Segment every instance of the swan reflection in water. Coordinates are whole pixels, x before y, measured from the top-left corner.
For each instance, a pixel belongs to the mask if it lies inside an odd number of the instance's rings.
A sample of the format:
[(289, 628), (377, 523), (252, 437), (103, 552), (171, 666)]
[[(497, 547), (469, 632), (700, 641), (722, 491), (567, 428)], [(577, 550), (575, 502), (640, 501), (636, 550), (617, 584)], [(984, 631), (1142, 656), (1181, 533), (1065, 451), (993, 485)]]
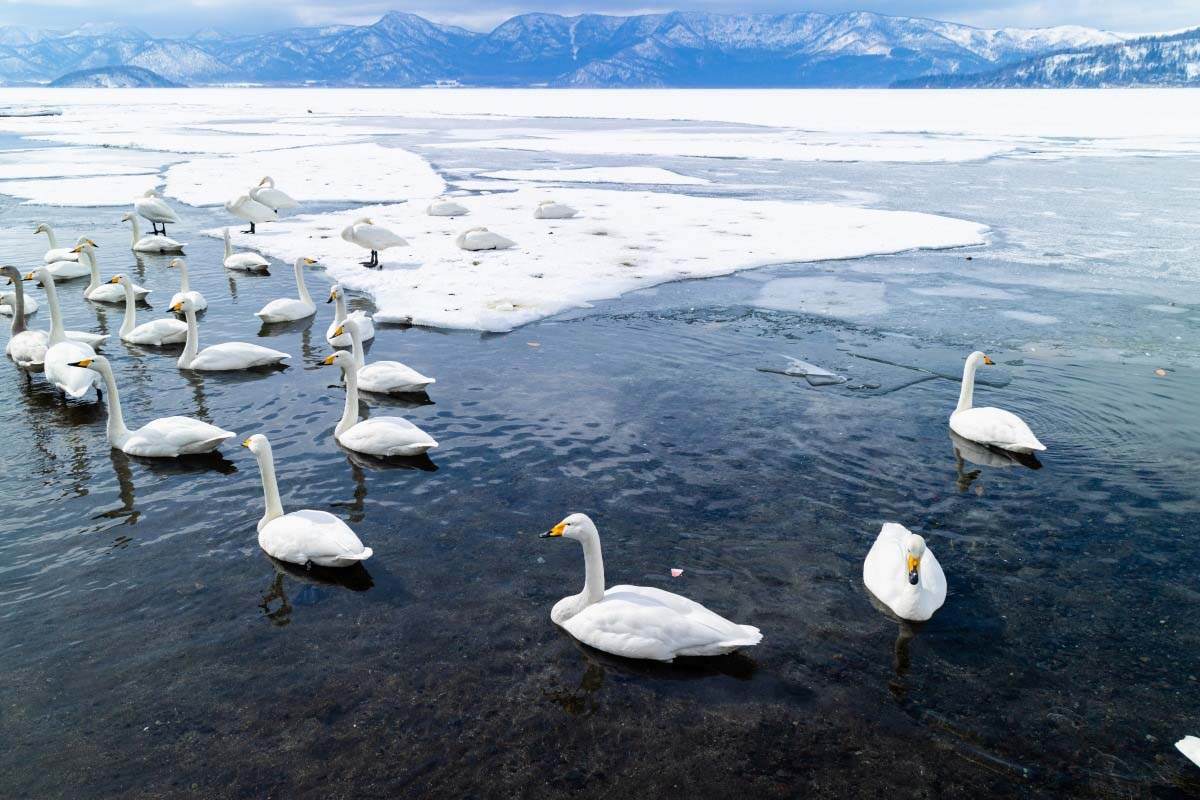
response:
[[(375, 585), (371, 576), (361, 562), (347, 568), (330, 568), (313, 565), (308, 568), (280, 561), (264, 555), (274, 568), (271, 583), (258, 604), (267, 620), (273, 625), (280, 627), (289, 625), (294, 606), (316, 605), (327, 597), (330, 589), (339, 588), (356, 592), (366, 592)], [(286, 588), (285, 576), (301, 586), (293, 591), (294, 600), (289, 598)]]
[[(956, 486), (960, 492), (967, 492), (982, 473), (982, 469), (967, 471), (965, 467), (966, 462), (979, 466), (1000, 469), (1005, 469), (1018, 466), (1033, 470), (1041, 469), (1042, 465), (1035, 455), (1017, 453), (987, 446), (964, 438), (949, 430), (956, 466)], [(982, 493), (982, 484), (975, 487), (977, 493)]]

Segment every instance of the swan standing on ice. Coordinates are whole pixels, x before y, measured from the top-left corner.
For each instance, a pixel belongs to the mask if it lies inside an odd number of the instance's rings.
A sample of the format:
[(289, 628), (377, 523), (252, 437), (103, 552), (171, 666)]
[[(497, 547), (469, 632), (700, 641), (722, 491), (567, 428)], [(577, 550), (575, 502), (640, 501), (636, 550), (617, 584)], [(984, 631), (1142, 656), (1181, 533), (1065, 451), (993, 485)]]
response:
[(346, 399), (343, 414), (334, 431), (335, 440), (344, 447), (357, 452), (383, 458), (421, 455), (439, 445), (435, 440), (417, 426), (405, 419), (393, 416), (380, 416), (358, 421), (358, 392), (357, 377), (358, 367), (353, 355), (344, 351), (339, 351), (323, 360), (323, 365), (336, 365), (341, 368), (346, 385)]
[(545, 200), (540, 202), (534, 212), (535, 219), (567, 219), (575, 217), (579, 212), (575, 209), (565, 204), (550, 200)]
[(166, 235), (166, 224), (175, 224), (180, 222), (178, 215), (164, 200), (157, 196), (155, 190), (147, 190), (142, 197), (134, 200), (134, 208), (137, 213), (152, 223), (152, 233)]
[(133, 213), (126, 213), (120, 218), (123, 222), (127, 221), (131, 223), (132, 229), (131, 249), (136, 252), (168, 254), (169, 253), (182, 253), (184, 245), (175, 240), (160, 234), (153, 234), (142, 237), (137, 215)]
[(379, 260), (379, 252), (394, 247), (408, 246), (408, 241), (388, 229), (377, 225), (370, 218), (364, 217), (354, 221), (340, 232), (341, 238), (346, 241), (368, 250), (370, 254), (369, 260), (359, 264), (368, 267), (380, 267)]
[(125, 295), (125, 314), (119, 333), (121, 340), (140, 345), (161, 346), (185, 342), (187, 334), (187, 326), (183, 321), (173, 318), (157, 318), (140, 325), (136, 324), (136, 301), (131, 281), (125, 275), (116, 275), (109, 282), (121, 285)]
[(270, 301), (261, 309), (254, 314), (265, 323), (290, 322), (306, 318), (316, 313), (316, 307), (307, 289), (303, 274), (303, 266), (317, 264), (314, 259), (301, 257), (294, 262), (295, 277), (299, 299), (283, 298)]
[(336, 303), (335, 319), (328, 327), (326, 336), (327, 342), (336, 347), (349, 347), (352, 343), (349, 336), (344, 333), (338, 334), (337, 329), (350, 318), (356, 321), (360, 337), (360, 341), (372, 339), (375, 334), (372, 318), (360, 310), (348, 313), (346, 300), (344, 292), (339, 284), (335, 284), (331, 287), (329, 297), (327, 301)]
[(1023, 420), (1013, 413), (993, 407), (972, 408), (975, 374), (979, 365), (993, 365), (993, 361), (983, 353), (976, 351), (967, 358), (964, 369), (958, 405), (950, 417), (949, 423), (951, 430), (968, 440), (1014, 452), (1026, 454), (1046, 449)]
[(10, 338), (6, 345), (6, 355), (21, 369), (27, 371), (36, 371), (43, 368), (48, 337), (44, 331), (27, 329), (25, 318), (27, 314), (26, 301), (21, 274), (14, 266), (0, 266), (0, 275), (4, 275), (14, 287), (12, 305), (13, 317), (10, 329)]
[[(111, 283), (102, 283), (95, 253), (96, 244), (88, 241), (74, 248), (90, 271), (90, 281), (83, 294), (86, 299), (96, 302), (118, 304), (124, 302), (124, 292), (122, 288)], [(151, 291), (134, 283), (133, 290), (136, 298), (140, 300), (145, 298)]]
[(587, 515), (576, 513), (567, 517), (541, 536), (573, 539), (582, 545), (585, 562), (585, 585), (582, 592), (562, 599), (551, 610), (551, 619), (584, 644), (618, 656), (668, 662), (679, 656), (715, 656), (758, 644), (762, 637), (758, 628), (731, 622), (690, 599), (652, 587), (620, 585), (606, 589), (600, 540), (597, 528)]
[(228, 227), (223, 230), (224, 248), (224, 257), (223, 264), (225, 268), (239, 271), (254, 272), (266, 271), (270, 265), (268, 261), (258, 253), (249, 252), (233, 253)]
[(428, 216), (451, 217), (465, 216), (470, 213), (468, 208), (456, 201), (445, 198), (438, 198), (427, 207), (426, 211)]
[(34, 234), (43, 233), (47, 235), (49, 242), (49, 249), (44, 253), (43, 261), (48, 264), (58, 261), (78, 261), (78, 254), (72, 252), (71, 248), (63, 248), (58, 246), (56, 236), (50, 225), (45, 223), (40, 223), (34, 230)]
[(188, 269), (185, 259), (175, 258), (168, 263), (169, 268), (176, 268), (180, 270), (180, 291), (174, 294), (170, 301), (169, 306), (173, 306), (186, 297), (190, 298), (195, 311), (202, 311), (208, 308), (208, 302), (199, 291), (190, 289)]
[(943, 571), (932, 551), (928, 550), (923, 538), (897, 523), (885, 523), (864, 562), (863, 573), (864, 584), (874, 596), (900, 618), (911, 621), (927, 621), (945, 601), (947, 585)]
[(158, 418), (131, 432), (124, 423), (117, 384), (108, 360), (102, 356), (94, 356), (72, 363), (72, 367), (93, 370), (103, 378), (106, 388), (107, 422), (106, 435), (110, 446), (132, 456), (170, 458), (186, 455), (208, 453), (217, 449), (223, 442), (237, 434), (195, 419), (181, 416)]
[(241, 232), (252, 234), (256, 233), (256, 224), (275, 221), (278, 219), (276, 212), (271, 208), (255, 200), (247, 194), (243, 194), (224, 203), (225, 209), (234, 216), (249, 223), (249, 229)]
[(475, 227), (462, 232), (455, 240), (458, 247), (464, 250), (473, 251), (504, 249), (515, 246), (515, 242), (503, 236), (490, 231), (485, 227)]
[(270, 176), (266, 176), (261, 179), (260, 183), (249, 191), (250, 198), (276, 212), (283, 210), (289, 210), (299, 207), (298, 202), (282, 191), (275, 188), (275, 182)]
[(265, 513), (257, 524), (258, 542), (262, 550), (272, 557), (285, 562), (301, 565), (313, 564), (326, 567), (348, 567), (369, 559), (373, 553), (343, 521), (328, 512), (308, 509), (284, 514), (276, 479), (271, 446), (267, 438), (260, 434), (255, 434), (241, 443), (255, 455), (260, 469), (265, 501)]
[[(99, 394), (100, 376), (94, 372), (72, 366), (76, 362), (88, 358), (93, 358), (96, 354), (91, 344), (69, 339), (63, 327), (53, 277), (45, 267), (25, 276), (25, 280), (39, 279), (46, 293), (51, 316), (51, 328), (44, 357), (45, 380), (69, 397), (77, 399), (83, 398), (93, 386)], [(98, 339), (103, 341), (107, 336)]]
[(187, 329), (184, 350), (177, 362), (178, 368), (205, 371), (234, 371), (278, 364), (291, 357), (283, 352), (251, 343), (231, 342), (212, 345), (199, 351), (199, 333), (194, 308), (190, 299), (186, 298), (170, 307), (171, 311), (185, 314)]
[(367, 364), (357, 321), (351, 317), (334, 331), (335, 337), (349, 336), (352, 344), (352, 354), (357, 366), (357, 388), (364, 391), (387, 394), (404, 394), (425, 392), (428, 386), (436, 382), (434, 378), (427, 377), (400, 362), (384, 360)]
[[(61, 327), (61, 310), (57, 300), (55, 280), (48, 267), (44, 266), (19, 278), (23, 281), (35, 281), (41, 284), (46, 294), (46, 301), (50, 311), (52, 334), (54, 326), (54, 319), (58, 319)], [(96, 334), (88, 332), (63, 330), (64, 339), (83, 343), (98, 349), (109, 337), (105, 334)], [(38, 331), (48, 338), (49, 334)], [(10, 276), (10, 281), (17, 282)]]

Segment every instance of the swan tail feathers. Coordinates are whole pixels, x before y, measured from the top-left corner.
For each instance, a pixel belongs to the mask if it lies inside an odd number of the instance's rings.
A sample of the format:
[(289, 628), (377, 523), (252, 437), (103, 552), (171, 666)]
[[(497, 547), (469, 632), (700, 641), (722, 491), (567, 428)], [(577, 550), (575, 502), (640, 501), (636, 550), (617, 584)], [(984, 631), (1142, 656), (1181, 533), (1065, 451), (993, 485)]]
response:
[(349, 553), (341, 555), (340, 558), (347, 561), (364, 561), (373, 556), (373, 550), (369, 547), (364, 547), (359, 553)]
[(756, 645), (760, 643), (763, 637), (761, 632), (758, 627), (747, 625), (739, 625), (738, 627), (742, 635), (738, 637), (729, 639), (720, 643), (720, 647), (726, 647), (733, 649), (740, 647), (747, 647)]

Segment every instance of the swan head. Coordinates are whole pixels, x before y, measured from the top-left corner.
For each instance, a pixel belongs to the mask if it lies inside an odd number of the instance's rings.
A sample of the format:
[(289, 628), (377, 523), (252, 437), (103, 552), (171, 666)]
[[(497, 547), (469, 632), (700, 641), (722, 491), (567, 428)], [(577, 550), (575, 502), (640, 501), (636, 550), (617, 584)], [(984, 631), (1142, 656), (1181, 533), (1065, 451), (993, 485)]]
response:
[(296, 260), (295, 267), (312, 266), (317, 264), (317, 260), (307, 257), (301, 257)]
[(331, 286), (329, 296), (326, 302), (329, 303), (334, 302), (338, 297), (339, 293), (341, 290), (340, 284), (335, 284)]
[(349, 352), (344, 350), (340, 350), (327, 357), (322, 361), (322, 365), (327, 366), (332, 365), (336, 365), (346, 370), (356, 367), (353, 355)]
[(551, 528), (540, 535), (540, 538), (548, 538), (561, 537), (581, 541), (593, 537), (598, 536), (598, 532), (593, 522), (587, 515), (580, 513), (573, 513)]
[(172, 258), (170, 262), (168, 263), (168, 267), (173, 268), (182, 268), (186, 267), (186, 262), (181, 258), (175, 257), (177, 258)]
[(259, 434), (253, 434), (242, 442), (242, 446), (250, 450), (250, 452), (257, 456), (261, 456), (265, 455), (270, 457), (271, 453), (271, 447), (269, 441), (265, 435)]
[(112, 277), (107, 283), (114, 284), (119, 284), (123, 286), (129, 283), (129, 279), (125, 275), (121, 274), (117, 274)]
[(914, 533), (909, 533), (904, 542), (906, 557), (906, 571), (909, 584), (914, 586), (919, 583), (919, 573), (921, 560), (926, 552), (926, 545), (923, 537)]
[(969, 355), (967, 361), (977, 366), (982, 365), (994, 365), (995, 362), (987, 355), (980, 351), (976, 351)]
[(134, 214), (127, 212), (122, 215), (121, 220), (123, 222), (127, 222), (135, 219)]
[(24, 279), (19, 270), (15, 266), (5, 265), (0, 267), (0, 275), (4, 275), (7, 279), (7, 284), (14, 284)]
[(103, 366), (108, 364), (107, 359), (103, 356), (99, 355), (95, 355), (75, 362), (70, 362), (68, 366), (87, 369), (91, 369), (97, 372)]
[(50, 228), (46, 223), (40, 223), (35, 227), (34, 232), (36, 234), (49, 232)]
[(80, 237), (80, 239), (75, 247), (70, 251), (77, 254), (86, 252), (90, 254), (94, 250), (99, 247), (94, 241), (85, 237)]
[(195, 312), (195, 306), (192, 300), (188, 297), (184, 297), (179, 301), (172, 305), (169, 310), (176, 313)]
[(269, 176), (264, 176), (257, 185), (260, 187), (266, 186), (269, 187), (274, 187), (274, 180)]

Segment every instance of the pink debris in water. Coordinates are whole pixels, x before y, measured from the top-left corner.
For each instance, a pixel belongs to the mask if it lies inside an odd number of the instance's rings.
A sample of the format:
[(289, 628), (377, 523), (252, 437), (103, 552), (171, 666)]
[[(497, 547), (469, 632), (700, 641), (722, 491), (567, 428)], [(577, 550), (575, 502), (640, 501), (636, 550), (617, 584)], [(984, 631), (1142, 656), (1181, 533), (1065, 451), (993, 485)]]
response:
[(683, 570), (679, 568), (672, 568), (670, 571), (672, 577), (678, 578), (683, 574)]

